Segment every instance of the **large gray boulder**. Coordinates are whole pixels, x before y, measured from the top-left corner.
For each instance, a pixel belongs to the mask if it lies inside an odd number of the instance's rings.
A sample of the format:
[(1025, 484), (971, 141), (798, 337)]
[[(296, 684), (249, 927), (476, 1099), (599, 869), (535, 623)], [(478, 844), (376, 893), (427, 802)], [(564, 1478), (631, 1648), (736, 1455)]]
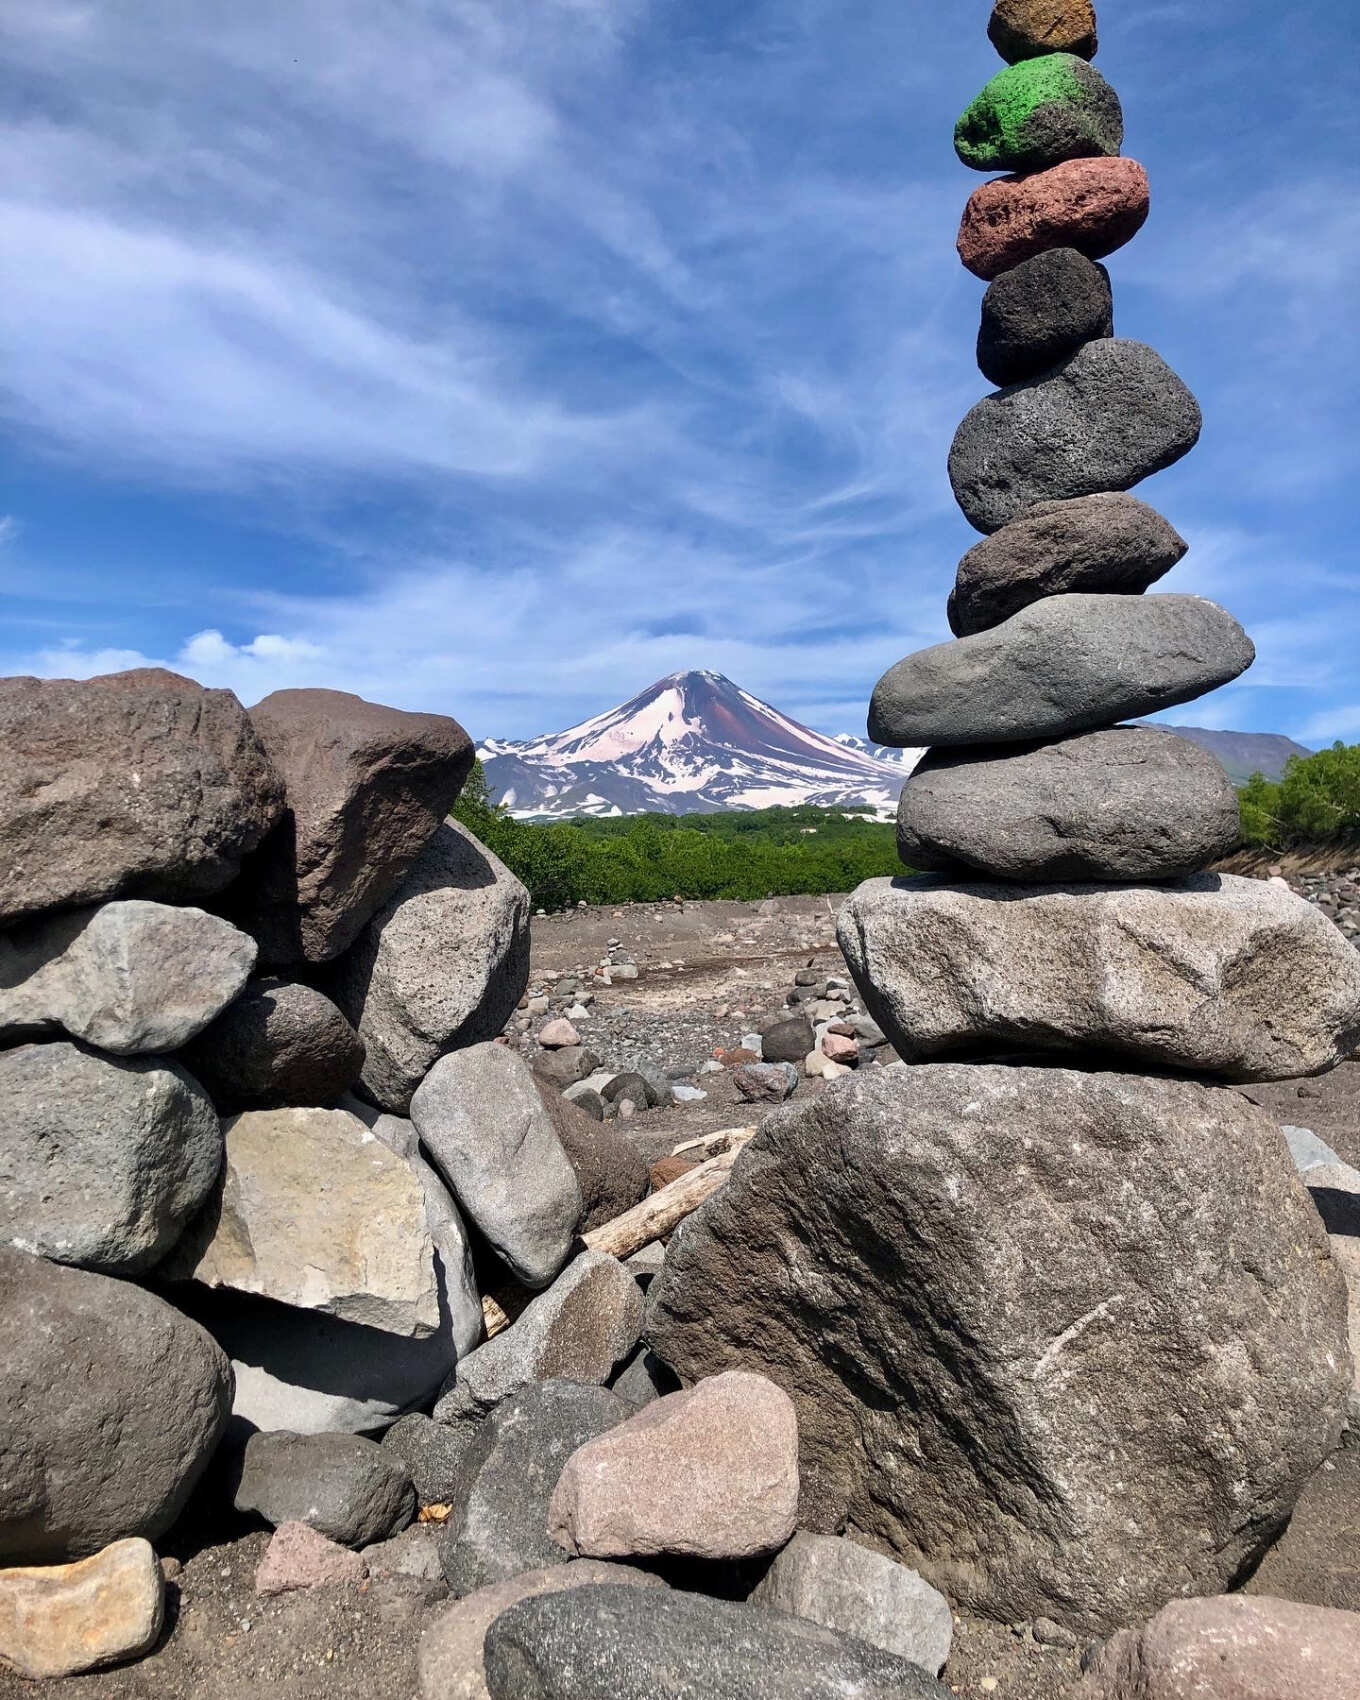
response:
[(999, 531), (975, 544), (961, 559), (948, 604), (949, 626), (961, 638), (997, 625), (1030, 604), (1048, 596), (1075, 593), (1141, 594), (1185, 557), (1189, 545), (1153, 507), (1128, 494), (1111, 492), (1034, 505)]
[(221, 1169), (223, 1144), (218, 1116), (203, 1090), (184, 1070), (165, 1058), (110, 1058), (61, 1040), (0, 1052), (0, 1096), (6, 1127), (0, 1142), (0, 1241), (63, 1263), (81, 1264), (111, 1274), (132, 1274), (153, 1267), (169, 1250), (210, 1193)]
[(225, 921), (204, 911), (133, 899), (53, 915), (0, 934), (0, 1041), (61, 1031), (110, 1053), (124, 1055), (177, 1050), (206, 1027), (240, 993), (255, 962), (255, 942)]
[(1087, 342), (1063, 364), (1044, 376), (997, 391), (976, 404), (959, 426), (949, 456), (950, 483), (967, 520), (979, 531), (992, 534), (1035, 503), (1128, 489), (1183, 457), (1198, 442), (1202, 421), (1199, 406), (1188, 388), (1152, 349), (1138, 342), (1110, 338)]
[(0, 680), (0, 903), (0, 924), (54, 909), (124, 895), (179, 900), (217, 891), (236, 876), (243, 858), (278, 820), (283, 806), (282, 784), (237, 698), (163, 670), (142, 669), (79, 681), (13, 677)]
[(408, 1525), (416, 1513), (416, 1495), (409, 1472), (399, 1458), (368, 1438), (338, 1433), (303, 1434), (284, 1432), (265, 1432), (252, 1435), (246, 1443), (233, 1503), (238, 1511), (257, 1514), (272, 1526), (301, 1521), (338, 1544), (357, 1548), (389, 1537)]
[(363, 1093), (382, 1107), (405, 1115), (415, 1090), (439, 1056), (498, 1036), (527, 986), (529, 959), (529, 896), (522, 884), (460, 824), (446, 821), (337, 966), (327, 988), (360, 1035), (366, 1054), (362, 1077)]
[(1218, 605), (1198, 597), (1176, 594), (1145, 596), (1066, 594), (1034, 602), (993, 629), (916, 652), (894, 665), (875, 685), (867, 728), (873, 742), (897, 747), (974, 745), (1047, 739), (1103, 727), (1193, 699), (1241, 675), (1255, 660), (1255, 648), (1237, 621)]
[(841, 908), (837, 938), (868, 1007), (904, 1060), (1022, 1050), (1096, 1050), (1239, 1081), (1282, 1079), (1326, 1071), (1351, 1054), (1360, 1037), (1360, 955), (1318, 909), (1280, 885), (1236, 876), (1203, 874), (1163, 886), (1067, 886), (975, 881), (967, 884), (930, 876), (865, 881)]
[(0, 1565), (51, 1564), (86, 1556), (123, 1537), (139, 1535), (153, 1541), (173, 1523), (226, 1429), (233, 1390), (229, 1363), (204, 1331), (160, 1299), (133, 1285), (0, 1247)]
[(332, 1001), (304, 982), (265, 977), (249, 984), (242, 995), (187, 1048), (184, 1057), (224, 1115), (250, 1109), (329, 1106), (334, 1104), (360, 1076), (365, 1051), (352, 1026)]
[(276, 691), (250, 710), (250, 720), (286, 786), (287, 816), (252, 863), (233, 901), (243, 923), (259, 938), (265, 962), (328, 961), (342, 953), (398, 884), (447, 816), (471, 768), (475, 754), (471, 738), (455, 720), (443, 715), (409, 712), (369, 702), (349, 693), (320, 688)]
[(1050, 744), (930, 751), (915, 768), (902, 791), (897, 817), (899, 854), (910, 868), (1027, 880), (1117, 881), (1169, 879), (1195, 872), (1236, 848), (1241, 831), (1237, 792), (1216, 757), (1188, 740), (1161, 730), (1125, 727), (1078, 735)]
[(723, 1189), (681, 1227), (651, 1294), (648, 1329), (654, 1348), (687, 1380), (743, 1366), (784, 1385), (799, 1409), (803, 1526), (887, 1545), (954, 1601), (1006, 1623), (1046, 1615), (1082, 1633), (1104, 1633), (1147, 1614), (1175, 1595), (1223, 1590), (1279, 1533), (1302, 1486), (1335, 1444), (1350, 1377), (1344, 1286), (1277, 1128), (1239, 1094), (1172, 1079), (957, 1063), (880, 1071), (840, 1079), (815, 1099), (771, 1113)]

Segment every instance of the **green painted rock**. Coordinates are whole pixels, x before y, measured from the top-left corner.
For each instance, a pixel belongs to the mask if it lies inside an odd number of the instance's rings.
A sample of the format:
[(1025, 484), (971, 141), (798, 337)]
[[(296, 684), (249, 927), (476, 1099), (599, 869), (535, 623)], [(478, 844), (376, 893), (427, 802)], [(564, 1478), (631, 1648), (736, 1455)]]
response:
[(1118, 155), (1123, 139), (1123, 115), (1118, 96), (1101, 74), (1079, 57), (1066, 53), (1053, 53), (1012, 65), (991, 80), (959, 119), (955, 134), (955, 149), (963, 163), (980, 171), (1039, 171), (1076, 158)]

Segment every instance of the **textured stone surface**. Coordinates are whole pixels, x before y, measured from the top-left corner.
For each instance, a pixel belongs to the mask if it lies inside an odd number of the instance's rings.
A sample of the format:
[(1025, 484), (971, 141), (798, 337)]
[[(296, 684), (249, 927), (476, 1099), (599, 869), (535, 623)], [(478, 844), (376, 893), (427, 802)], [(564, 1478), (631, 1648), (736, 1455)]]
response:
[(1056, 52), (1072, 53), (1088, 60), (1095, 56), (1098, 44), (1096, 13), (1091, 0), (997, 0), (988, 25), (988, 36), (1002, 57), (1013, 63)]
[(1128, 493), (1110, 492), (1035, 505), (969, 550), (961, 560), (948, 607), (950, 626), (958, 637), (991, 628), (1041, 598), (1070, 593), (1141, 594), (1183, 558), (1189, 546), (1156, 510)]
[(248, 869), (239, 896), (241, 918), (260, 940), (265, 961), (329, 961), (346, 949), (432, 839), (460, 791), (475, 758), (471, 738), (457, 722), (443, 715), (406, 712), (334, 690), (296, 689), (275, 692), (250, 710), (251, 722), (285, 784), (287, 813)]
[(686, 1378), (744, 1366), (785, 1385), (799, 1410), (803, 1526), (884, 1542), (955, 1602), (1007, 1622), (1047, 1615), (1077, 1631), (1108, 1633), (1184, 1593), (1221, 1589), (1275, 1537), (1306, 1480), (1334, 1445), (1349, 1377), (1342, 1281), (1274, 1123), (1237, 1093), (1151, 1077), (994, 1066), (932, 1065), (849, 1076), (806, 1104), (773, 1111), (720, 1192), (676, 1234), (649, 1304), (652, 1345)]
[(22, 1035), (62, 1031), (108, 1052), (121, 1055), (176, 1050), (198, 1033), (242, 990), (256, 957), (254, 942), (228, 923), (201, 910), (138, 900), (118, 900), (101, 906), (50, 916), (0, 935), (0, 1042)]
[(445, 1425), (422, 1413), (412, 1412), (398, 1420), (382, 1437), (380, 1445), (401, 1463), (410, 1473), (420, 1505), (447, 1503), (458, 1482), (458, 1471), (474, 1430)]
[(1044, 377), (996, 392), (977, 403), (960, 424), (950, 451), (949, 471), (954, 493), (968, 521), (978, 530), (989, 534), (1021, 516), (1033, 503), (1125, 490), (1183, 457), (1199, 441), (1201, 410), (1188, 388), (1152, 349), (1135, 341), (1107, 338), (1086, 343), (1063, 364)]
[(239, 702), (229, 691), (207, 691), (189, 679), (158, 669), (143, 669), (79, 681), (10, 677), (0, 682), (0, 877), (0, 925), (44, 910), (119, 896), (182, 899), (218, 890), (235, 876), (243, 856), (257, 845), (282, 812), (282, 785)]
[(1141, 1628), (1124, 1630), (1094, 1654), (1088, 1673), (1077, 1691), (1078, 1700), (1351, 1700), (1360, 1686), (1360, 1613), (1333, 1610), (1286, 1600), (1235, 1596), (1174, 1601)]
[(219, 1121), (207, 1096), (186, 1072), (164, 1057), (110, 1058), (64, 1041), (0, 1050), (0, 1098), (6, 1124), (0, 1144), (0, 1241), (60, 1261), (122, 1274), (144, 1271), (165, 1256), (209, 1194), (221, 1168), (223, 1143)]
[(1036, 172), (1081, 157), (1118, 155), (1124, 136), (1123, 113), (1117, 94), (1100, 73), (1078, 56), (1056, 51), (1012, 65), (992, 78), (959, 119), (955, 132), (955, 149), (962, 163), (980, 171)]
[(320, 992), (302, 982), (267, 977), (255, 981), (190, 1047), (185, 1058), (224, 1115), (247, 1109), (332, 1105), (361, 1074), (364, 1052), (356, 1032), (338, 1008)]
[(304, 1522), (294, 1520), (282, 1523), (275, 1530), (256, 1571), (254, 1584), (256, 1593), (266, 1597), (315, 1587), (360, 1582), (368, 1573), (368, 1564), (361, 1555), (329, 1539)]
[(1292, 1078), (1333, 1068), (1360, 1042), (1360, 955), (1321, 912), (1285, 888), (1249, 878), (1205, 873), (1166, 886), (1037, 886), (978, 881), (968, 884), (929, 877), (866, 881), (841, 909), (838, 938), (868, 1007), (905, 1060), (1003, 1050), (1094, 1050), (1240, 1081)]
[(65, 1677), (138, 1657), (156, 1644), (164, 1618), (164, 1583), (158, 1558), (147, 1540), (135, 1537), (117, 1541), (93, 1556), (68, 1565), (0, 1570), (0, 1666), (7, 1662), (22, 1676), (32, 1679)]
[(966, 745), (1029, 741), (1094, 729), (1193, 699), (1243, 673), (1255, 659), (1255, 647), (1235, 619), (1218, 605), (1195, 596), (1167, 594), (1139, 597), (1079, 593), (1041, 599), (987, 631), (917, 652), (892, 667), (875, 686), (869, 710), (869, 736), (876, 742), (893, 746)]
[(445, 1597), (447, 1592), (438, 1558), (439, 1529), (437, 1524), (415, 1522), (397, 1535), (364, 1548), (362, 1554), (372, 1576), (411, 1578), (432, 1585), (427, 1598)]
[(362, 1078), (365, 1094), (385, 1109), (406, 1113), (413, 1093), (436, 1060), (447, 1052), (498, 1036), (523, 993), (528, 978), (529, 898), (524, 886), (463, 827), (447, 821), (413, 865), (399, 887), (372, 918), (333, 975), (328, 988), (358, 1032), (366, 1051)]
[(796, 1064), (760, 1062), (741, 1065), (731, 1072), (733, 1083), (740, 1098), (751, 1103), (780, 1103), (790, 1096), (798, 1085), (799, 1076)]
[(1215, 756), (1186, 739), (1160, 730), (1124, 727), (1078, 735), (1055, 743), (928, 752), (904, 785), (898, 811), (898, 847), (904, 863), (917, 870), (972, 871), (1003, 878), (1038, 881), (1163, 880), (1199, 871), (1237, 846), (1241, 830), (1237, 792)]
[(566, 1462), (552, 1497), (548, 1521), (550, 1534), (571, 1555), (612, 1558), (670, 1556), (732, 1561), (774, 1552), (791, 1538), (797, 1523), (799, 1482), (797, 1418), (789, 1395), (762, 1376), (729, 1371), (652, 1402), (618, 1426), (578, 1449)]
[(583, 1207), (581, 1190), (546, 1103), (525, 1060), (506, 1046), (487, 1043), (457, 1051), (436, 1063), (411, 1099), (411, 1117), (434, 1166), (446, 1180), (458, 1202), (519, 1280), (535, 1288), (547, 1285), (565, 1264)]
[(356, 1435), (326, 1433), (305, 1435), (279, 1431), (252, 1434), (246, 1445), (234, 1501), (237, 1510), (258, 1515), (276, 1528), (291, 1521), (302, 1522), (330, 1540), (349, 1547), (359, 1547), (390, 1536), (406, 1526), (416, 1512), (416, 1497), (410, 1476), (400, 1461), (373, 1441)]
[(424, 1192), (409, 1163), (392, 1152), (354, 1117), (341, 1110), (291, 1109), (246, 1112), (225, 1122), (225, 1164), (220, 1191), (166, 1266), (167, 1275), (257, 1295), (393, 1333), (420, 1336), (432, 1334), (440, 1324), (440, 1304)]
[(455, 1595), (466, 1594), (529, 1569), (566, 1562), (568, 1554), (549, 1537), (548, 1504), (564, 1464), (579, 1447), (632, 1415), (630, 1407), (608, 1390), (564, 1380), (548, 1380), (523, 1389), (497, 1407), (476, 1434), (462, 1462), (459, 1481), (449, 1499), (453, 1509), (440, 1543), (440, 1558), (446, 1580)]
[(762, 1039), (761, 1054), (766, 1063), (788, 1062), (799, 1065), (816, 1043), (815, 1034), (811, 1021), (805, 1015), (795, 1015), (779, 1021), (765, 1030)]
[(575, 1232), (584, 1234), (620, 1215), (642, 1199), (648, 1189), (648, 1169), (640, 1154), (614, 1121), (596, 1119), (547, 1084), (535, 1081), (559, 1142), (575, 1174), (582, 1201)]
[(1087, 341), (1114, 336), (1111, 282), (1107, 270), (1070, 247), (1046, 250), (995, 278), (984, 295), (977, 347), (977, 363), (985, 376), (997, 386), (1008, 386), (1038, 376), (1065, 360)]
[(1092, 259), (1102, 259), (1132, 240), (1147, 219), (1151, 194), (1146, 171), (1134, 160), (1122, 157), (1075, 159), (1030, 176), (993, 179), (976, 188), (965, 207), (956, 246), (963, 265), (975, 275), (989, 281), (1049, 248), (1072, 247)]
[(947, 1700), (948, 1691), (916, 1666), (883, 1651), (785, 1613), (688, 1594), (597, 1586), (523, 1601), (496, 1618), (485, 1636), (484, 1655), (487, 1684), (492, 1700), (686, 1700), (701, 1693), (705, 1700)]
[(158, 1298), (132, 1285), (0, 1247), (0, 1520), (0, 1564), (50, 1563), (86, 1556), (121, 1538), (137, 1535), (153, 1540), (172, 1524), (225, 1430), (231, 1402), (230, 1365), (205, 1332)]
[(950, 1653), (953, 1625), (950, 1604), (940, 1593), (915, 1572), (877, 1552), (843, 1538), (800, 1530), (780, 1553), (750, 1597), (752, 1602), (806, 1618), (900, 1656), (938, 1676)]

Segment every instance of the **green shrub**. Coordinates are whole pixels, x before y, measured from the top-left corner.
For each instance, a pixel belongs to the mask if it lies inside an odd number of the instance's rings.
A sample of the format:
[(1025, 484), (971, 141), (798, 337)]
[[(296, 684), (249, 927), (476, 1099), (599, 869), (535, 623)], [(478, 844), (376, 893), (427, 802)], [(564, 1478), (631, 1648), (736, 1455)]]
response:
[(1323, 843), (1360, 834), (1360, 747), (1338, 743), (1309, 757), (1291, 757), (1279, 782), (1271, 782), (1258, 773), (1239, 791), (1243, 839), (1249, 845), (1281, 849), (1304, 844)]

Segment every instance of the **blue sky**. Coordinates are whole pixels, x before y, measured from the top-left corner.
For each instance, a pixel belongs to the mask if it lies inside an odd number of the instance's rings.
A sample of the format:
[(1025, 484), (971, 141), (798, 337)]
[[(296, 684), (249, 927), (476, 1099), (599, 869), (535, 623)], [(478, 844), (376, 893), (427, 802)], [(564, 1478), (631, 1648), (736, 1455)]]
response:
[[(475, 735), (530, 735), (572, 723), (679, 667), (713, 668), (825, 731), (862, 730), (869, 689), (886, 665), (947, 633), (943, 601), (972, 534), (951, 500), (944, 464), (954, 425), (986, 388), (971, 357), (981, 290), (952, 252), (960, 208), (979, 180), (951, 152), (956, 115), (1000, 65), (985, 37), (987, 0), (236, 0), (224, 7), (141, 0), (1, 0), (0, 401), (7, 429), (0, 511), (0, 671), (73, 676), (154, 660), (253, 700), (282, 685), (324, 684), (459, 716)], [(1353, 0), (1104, 0), (1099, 65), (1125, 101), (1128, 150), (1151, 171), (1154, 213), (1141, 236), (1112, 260), (1119, 333), (1151, 342), (1199, 394), (1207, 425), (1197, 453), (1140, 489), (1193, 543), (1165, 587), (1206, 593), (1233, 609), (1257, 639), (1261, 659), (1243, 682), (1170, 717), (1214, 725), (1360, 740), (1355, 488), (1360, 123)]]

